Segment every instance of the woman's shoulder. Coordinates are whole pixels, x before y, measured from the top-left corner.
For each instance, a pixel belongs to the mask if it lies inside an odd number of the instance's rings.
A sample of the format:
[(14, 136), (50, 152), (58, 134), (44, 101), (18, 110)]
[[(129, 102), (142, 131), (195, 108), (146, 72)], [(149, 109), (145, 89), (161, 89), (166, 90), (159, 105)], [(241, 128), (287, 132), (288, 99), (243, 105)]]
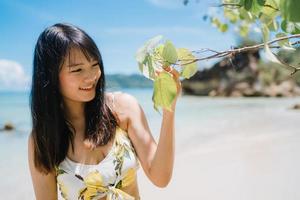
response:
[(119, 91), (115, 91), (117, 92), (106, 92), (105, 96), (107, 99), (108, 105), (113, 112), (120, 121), (121, 126), (125, 127), (123, 129), (127, 130), (127, 126), (132, 114), (132, 111), (136, 109), (135, 108), (139, 106), (139, 104), (136, 98), (132, 95), (128, 93)]
[(136, 98), (132, 95), (128, 93), (120, 91), (117, 91), (113, 92), (106, 92), (105, 95), (106, 98), (110, 104), (110, 106), (114, 107), (119, 110), (122, 109), (127, 108), (134, 105), (134, 104), (138, 104), (138, 102)]

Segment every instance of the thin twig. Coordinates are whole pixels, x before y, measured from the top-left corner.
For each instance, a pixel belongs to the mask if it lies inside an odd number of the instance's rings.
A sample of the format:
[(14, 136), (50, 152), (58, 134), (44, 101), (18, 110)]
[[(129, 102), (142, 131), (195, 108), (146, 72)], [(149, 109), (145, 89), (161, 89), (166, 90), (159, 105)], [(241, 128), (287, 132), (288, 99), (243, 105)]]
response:
[[(223, 4), (219, 4), (215, 6), (212, 7), (230, 7), (239, 8), (243, 6), (243, 5), (236, 3), (221, 3)], [(276, 10), (274, 11), (279, 11), (279, 9), (275, 7), (273, 7), (273, 6), (269, 4), (266, 4), (262, 6), (266, 7)]]
[(221, 4), (220, 4), (214, 7), (227, 7), (225, 6), (232, 7), (239, 7), (237, 8), (242, 7), (242, 5), (235, 3), (223, 3)]
[(285, 61), (278, 57), (278, 55), (274, 53), (272, 53), (281, 63), (288, 67), (292, 69), (294, 71), (290, 74), (293, 75), (298, 71), (300, 70), (300, 67), (296, 67), (292, 65), (285, 62)]
[[(300, 38), (300, 34), (293, 34), (295, 35), (286, 36), (277, 38), (266, 43), (257, 44), (257, 45), (248, 46), (240, 48), (232, 49), (220, 52), (209, 49), (205, 49), (215, 53), (214, 54), (204, 57), (191, 60), (190, 59), (186, 59), (178, 60), (179, 61), (190, 61), (183, 64), (181, 63), (182, 64), (172, 63), (175, 65), (186, 65), (199, 61), (212, 59), (217, 58), (221, 58), (232, 57), (237, 54), (243, 52), (257, 50), (262, 48), (266, 45), (270, 46), (270, 45), (279, 41), (295, 38)], [(285, 64), (285, 62), (282, 62), (283, 64), (288, 66), (289, 67), (294, 69), (294, 72), (291, 74), (295, 74), (298, 70), (299, 72), (299, 68), (296, 67), (291, 65)], [(300, 41), (297, 41), (292, 44), (299, 44), (300, 42)], [(273, 48), (277, 48), (277, 46), (273, 46)]]

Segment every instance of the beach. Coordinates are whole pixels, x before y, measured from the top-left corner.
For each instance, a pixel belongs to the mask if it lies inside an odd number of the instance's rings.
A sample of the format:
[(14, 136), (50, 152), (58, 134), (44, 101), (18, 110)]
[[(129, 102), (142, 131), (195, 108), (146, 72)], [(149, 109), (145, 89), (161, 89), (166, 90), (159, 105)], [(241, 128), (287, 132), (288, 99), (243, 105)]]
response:
[[(186, 96), (182, 96), (178, 101), (176, 113), (176, 147), (175, 162), (172, 180), (166, 188), (159, 188), (153, 185), (145, 175), (141, 167), (138, 173), (138, 179), (141, 198), (146, 200), (155, 199), (190, 199), (223, 200), (295, 200), (300, 199), (300, 193), (298, 189), (300, 184), (300, 160), (299, 156), (300, 150), (300, 135), (298, 119), (300, 119), (300, 111), (289, 109), (296, 103), (300, 103), (300, 98), (217, 98)], [(0, 132), (0, 173), (1, 179), (0, 183), (1, 199), (34, 199), (33, 190), (27, 162), (27, 139), (31, 127), (28, 103), (26, 94), (9, 94), (2, 94), (0, 102), (0, 125), (8, 120), (17, 126), (17, 130), (12, 133)], [(158, 141), (161, 120), (161, 116), (153, 110), (151, 99), (151, 89), (129, 89), (124, 91), (135, 96), (143, 107), (154, 137)]]

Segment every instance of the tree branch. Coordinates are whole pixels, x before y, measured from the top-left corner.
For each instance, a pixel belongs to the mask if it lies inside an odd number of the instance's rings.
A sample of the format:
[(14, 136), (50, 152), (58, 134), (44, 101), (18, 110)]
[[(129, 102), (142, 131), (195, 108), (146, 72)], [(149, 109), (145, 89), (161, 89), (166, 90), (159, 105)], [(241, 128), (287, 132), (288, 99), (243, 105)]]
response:
[[(228, 7), (239, 8), (243, 6), (243, 5), (236, 3), (224, 3), (220, 4), (216, 6), (213, 7)], [(273, 7), (273, 6), (269, 4), (266, 4), (262, 6), (266, 7), (276, 10), (274, 11), (279, 11), (279, 9), (275, 7)]]
[[(203, 49), (200, 51), (209, 51), (214, 53), (214, 54), (204, 57), (191, 60), (190, 59), (186, 59), (178, 60), (179, 61), (187, 61), (186, 63), (182, 64), (183, 63), (180, 64), (174, 63), (174, 65), (186, 65), (199, 61), (212, 59), (217, 58), (221, 58), (232, 57), (239, 53), (255, 50), (261, 49), (262, 48), (266, 45), (270, 46), (271, 48), (281, 48), (278, 46), (271, 46), (270, 45), (275, 43), (279, 41), (295, 38), (300, 38), (300, 34), (293, 34), (295, 35), (291, 35), (277, 38), (273, 40), (266, 42), (268, 43), (263, 43), (251, 46), (248, 46), (240, 48), (232, 49), (224, 51), (217, 51), (206, 48), (207, 49)], [(300, 70), (299, 67), (297, 67), (290, 65), (286, 63), (281, 60), (279, 60), (282, 64), (294, 70), (292, 74), (294, 74)], [(300, 42), (300, 41), (297, 41), (292, 44), (299, 44)], [(197, 51), (192, 51), (195, 52)]]

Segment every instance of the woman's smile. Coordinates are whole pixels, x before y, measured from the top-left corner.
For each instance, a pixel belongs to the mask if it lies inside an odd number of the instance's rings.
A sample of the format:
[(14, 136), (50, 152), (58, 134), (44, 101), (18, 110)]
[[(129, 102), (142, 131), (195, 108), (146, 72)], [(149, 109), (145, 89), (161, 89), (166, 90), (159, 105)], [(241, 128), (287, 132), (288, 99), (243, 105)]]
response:
[(93, 86), (85, 87), (80, 87), (79, 90), (86, 91), (92, 91), (94, 88), (95, 84), (91, 85)]

